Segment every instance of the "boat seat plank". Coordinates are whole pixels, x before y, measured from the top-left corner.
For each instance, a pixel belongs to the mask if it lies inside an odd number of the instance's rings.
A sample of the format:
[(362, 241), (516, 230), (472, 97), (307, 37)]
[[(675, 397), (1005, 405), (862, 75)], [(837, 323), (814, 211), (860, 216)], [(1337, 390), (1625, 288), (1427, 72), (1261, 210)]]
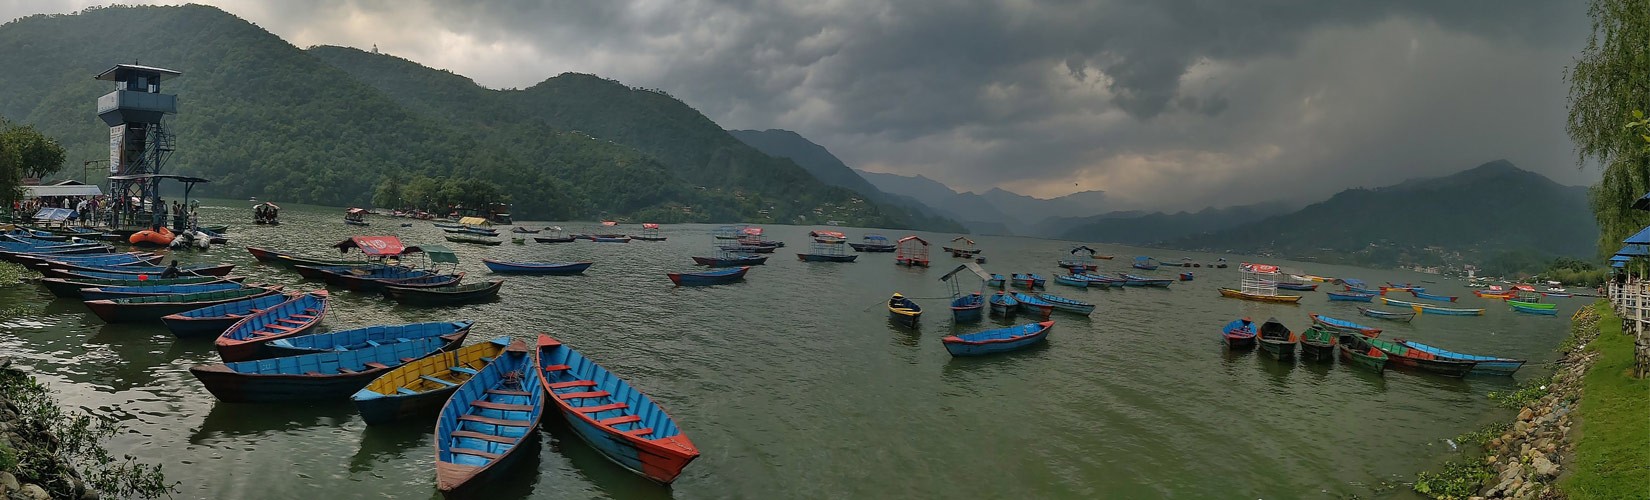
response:
[(625, 403), (611, 403), (613, 404), (579, 407), (575, 407), (576, 410), (581, 413), (597, 413), (611, 410), (624, 409), (630, 407)]
[(552, 383), (548, 385), (552, 389), (558, 389), (574, 387), (591, 387), (597, 385), (594, 381), (586, 380), (575, 380), (575, 381)]
[(402, 357), (404, 358), (400, 358), (400, 361), (404, 363), (409, 363), (415, 360), (415, 358), (409, 357)]
[(471, 406), (488, 409), (492, 409), (506, 411), (532, 411), (534, 406), (528, 405), (510, 404), (481, 400), (471, 401)]
[(533, 422), (526, 420), (512, 420), (492, 418), (469, 414), (459, 416), (458, 420), (463, 421), (471, 421), (485, 424), (518, 427), (525, 427)]
[(477, 456), (492, 460), (496, 460), (502, 456), (501, 455), (478, 450), (466, 448), (452, 448), (449, 452), (456, 453)]
[(642, 436), (653, 432), (653, 428), (640, 428), (626, 431), (620, 431), (624, 434), (632, 436)]
[(370, 339), (369, 339), (365, 341), (369, 346), (373, 347), (377, 347), (382, 345), (380, 343)]
[(563, 400), (576, 399), (604, 397), (609, 395), (610, 393), (606, 391), (592, 391), (590, 392), (564, 393), (556, 395)]
[(463, 373), (473, 375), (477, 374), (477, 371), (475, 370), (460, 366), (449, 367), (450, 371)]
[(604, 425), (619, 425), (621, 424), (638, 422), (642, 420), (641, 416), (631, 415), (622, 416), (606, 419), (597, 422)]
[(427, 375), (420, 375), (419, 378), (428, 381), (432, 382), (448, 387), (456, 386), (457, 384), (449, 381)]
[(520, 391), (503, 389), (490, 389), (485, 391), (486, 394), (517, 396), (530, 396), (530, 393), (524, 391)]
[(353, 374), (358, 372), (349, 368), (341, 367), (337, 371), (343, 374)]
[(251, 337), (261, 337), (277, 335), (277, 333), (268, 331), (260, 330), (250, 332)]
[(300, 321), (294, 320), (286, 318), (282, 318), (277, 320), (278, 322), (283, 323), (301, 326), (307, 323)]
[(570, 367), (564, 364), (560, 364), (556, 365), (551, 365), (543, 367), (543, 371), (550, 372), (557, 371), (561, 371), (568, 370)]
[(490, 363), (492, 362), (494, 358), (490, 357), (484, 357), (486, 356), (478, 358), (485, 363)]
[(363, 364), (368, 368), (378, 369), (385, 369), (390, 367), (381, 363), (375, 362), (368, 362)]
[(306, 314), (294, 314), (289, 317), (301, 320), (307, 320), (315, 318), (315, 316)]
[(287, 327), (271, 323), (270, 324), (263, 325), (267, 328), (278, 330), (282, 332), (288, 332), (296, 329), (295, 328)]
[(397, 389), (398, 394), (409, 395), (413, 395), (422, 394), (419, 392), (405, 387), (401, 387)]
[(470, 438), (505, 444), (511, 444), (516, 442), (516, 438), (487, 434), (472, 431), (460, 430), (450, 432), (450, 437), (461, 438)]

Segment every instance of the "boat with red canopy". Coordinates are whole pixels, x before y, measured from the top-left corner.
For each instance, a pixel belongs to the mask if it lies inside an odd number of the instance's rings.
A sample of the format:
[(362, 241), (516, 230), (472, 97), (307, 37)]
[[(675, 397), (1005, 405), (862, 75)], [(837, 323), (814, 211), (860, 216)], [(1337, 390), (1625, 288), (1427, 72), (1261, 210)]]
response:
[(660, 225), (656, 223), (644, 223), (642, 226), (642, 231), (640, 235), (634, 235), (630, 237), (633, 239), (643, 241), (665, 241), (668, 238), (660, 235)]
[(928, 249), (929, 243), (925, 240), (916, 236), (906, 236), (897, 241), (895, 261), (896, 265), (928, 267), (930, 262)]

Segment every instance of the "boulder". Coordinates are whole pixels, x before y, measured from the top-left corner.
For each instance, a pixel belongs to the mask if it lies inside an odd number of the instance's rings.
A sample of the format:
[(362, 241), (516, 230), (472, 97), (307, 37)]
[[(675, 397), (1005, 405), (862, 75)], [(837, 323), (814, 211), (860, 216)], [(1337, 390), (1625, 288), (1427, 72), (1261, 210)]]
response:
[(1550, 461), (1544, 456), (1537, 455), (1531, 462), (1532, 469), (1537, 476), (1549, 478), (1557, 476), (1558, 466)]
[(31, 500), (52, 500), (50, 495), (43, 488), (38, 485), (32, 484), (24, 485), (20, 491), (22, 497)]

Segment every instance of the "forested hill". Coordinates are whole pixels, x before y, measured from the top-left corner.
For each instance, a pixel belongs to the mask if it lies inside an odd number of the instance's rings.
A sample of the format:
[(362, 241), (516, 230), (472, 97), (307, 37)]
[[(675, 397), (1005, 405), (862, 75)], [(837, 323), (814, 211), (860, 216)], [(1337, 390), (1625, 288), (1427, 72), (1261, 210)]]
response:
[(777, 129), (761, 130), (729, 130), (730, 134), (741, 141), (770, 156), (789, 159), (823, 182), (835, 186), (846, 188), (865, 195), (872, 200), (904, 208), (915, 217), (921, 218), (923, 225), (937, 232), (968, 232), (963, 226), (940, 215), (932, 208), (913, 198), (885, 193), (855, 172), (827, 149), (792, 131)]
[[(856, 201), (857, 193), (824, 185), (788, 161), (770, 158), (743, 145), (700, 114), (673, 98), (590, 76), (568, 74), (523, 91), (489, 91), (460, 76), (417, 66), (398, 59), (346, 49), (303, 51), (260, 28), (215, 8), (190, 4), (182, 7), (108, 7), (70, 15), (30, 16), (0, 26), (0, 113), (61, 140), (69, 150), (70, 165), (107, 157), (107, 129), (95, 115), (94, 101), (112, 87), (90, 77), (118, 63), (138, 63), (180, 70), (184, 76), (165, 82), (163, 91), (178, 94), (180, 114), (168, 120), (179, 145), (167, 171), (210, 177), (206, 196), (259, 198), (334, 205), (366, 204), (385, 179), (437, 178), (495, 187), (512, 200), (520, 217), (547, 218), (627, 215), (659, 221), (733, 221), (814, 222), (830, 218), (870, 226), (910, 226), (912, 221), (903, 209)], [(375, 71), (343, 62), (353, 52), (355, 61), (416, 69), (382, 76), (412, 79), (404, 89), (362, 76)], [(63, 173), (79, 177), (80, 169), (70, 167)]]

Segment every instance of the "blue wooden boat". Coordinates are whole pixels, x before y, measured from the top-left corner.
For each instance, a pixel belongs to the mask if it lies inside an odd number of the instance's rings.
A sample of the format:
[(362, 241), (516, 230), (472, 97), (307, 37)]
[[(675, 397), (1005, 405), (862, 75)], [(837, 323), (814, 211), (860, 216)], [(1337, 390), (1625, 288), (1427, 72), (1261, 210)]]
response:
[(800, 261), (809, 262), (838, 262), (843, 263), (856, 261), (858, 255), (854, 254), (843, 255), (816, 253), (798, 253), (797, 255)]
[(129, 252), (125, 253), (58, 255), (26, 254), (15, 254), (13, 261), (24, 264), (33, 265), (53, 261), (81, 264), (112, 266), (130, 265), (151, 266), (158, 264), (165, 258), (161, 255), (150, 253)]
[(1556, 315), (1556, 309), (1552, 308), (1540, 308), (1532, 307), (1516, 304), (1508, 304), (1512, 311), (1535, 315)]
[(892, 253), (898, 247), (887, 238), (880, 235), (873, 234), (862, 237), (863, 243), (847, 243), (853, 250), (861, 252), (879, 252)]
[(1348, 285), (1345, 286), (1346, 291), (1356, 293), (1368, 294), (1373, 295), (1380, 295), (1383, 291), (1376, 289), (1371, 289), (1359, 287)]
[(628, 243), (632, 239), (627, 236), (610, 237), (596, 236), (591, 237), (591, 241), (595, 242), (618, 243)]
[(953, 313), (954, 321), (958, 323), (978, 321), (982, 318), (985, 306), (985, 300), (983, 296), (977, 292), (958, 297), (952, 301), (950, 306)]
[(467, 320), (447, 322), (429, 322), (393, 325), (380, 325), (337, 331), (284, 337), (268, 341), (263, 348), (269, 357), (283, 357), (329, 351), (362, 349), (376, 346), (425, 338), (441, 338), (447, 342), (444, 352), (462, 345), (474, 322)]
[(1412, 311), (1397, 312), (1359, 307), (1360, 313), (1366, 316), (1383, 319), (1406, 322), (1413, 320), (1417, 313)]
[(1249, 318), (1240, 318), (1229, 323), (1222, 328), (1222, 339), (1228, 347), (1234, 349), (1252, 348), (1256, 345), (1257, 327)]
[(704, 272), (682, 273), (667, 273), (668, 277), (678, 286), (708, 286), (732, 283), (743, 279), (751, 266), (741, 266), (736, 268), (718, 269)]
[(1457, 302), (1458, 297), (1452, 296), (1444, 296), (1431, 294), (1423, 292), (1413, 291), (1411, 292), (1417, 298), (1428, 300), (1443, 302)]
[[(56, 261), (49, 261), (35, 265), (36, 269), (43, 275), (50, 277), (68, 277), (66, 273), (77, 272), (91, 272), (135, 275), (147, 275), (151, 277), (160, 277), (168, 268), (164, 266), (150, 266), (126, 265), (112, 266), (68, 263)], [(234, 269), (234, 264), (200, 264), (200, 265), (179, 266), (179, 276), (196, 275), (226, 276)]]
[(919, 305), (899, 293), (894, 293), (887, 305), (890, 320), (898, 324), (912, 328), (916, 327), (920, 318), (922, 311)]
[(1518, 359), (1473, 355), (1459, 353), (1413, 341), (1400, 340), (1397, 342), (1414, 350), (1431, 354), (1442, 359), (1465, 361), (1470, 361), (1476, 363), (1470, 372), (1471, 374), (1502, 375), (1510, 376), (1520, 368), (1527, 361)]
[(1036, 281), (1031, 274), (1015, 273), (1011, 277), (1011, 281), (1013, 285), (1023, 287), (1027, 289), (1034, 289), (1037, 285)]
[(1046, 286), (1046, 279), (1039, 274), (1035, 273), (1026, 274), (1032, 282), (1034, 286), (1041, 288)]
[(1388, 305), (1411, 308), (1419, 313), (1442, 315), (1483, 315), (1485, 309), (1479, 308), (1475, 309), (1447, 308), (1426, 304), (1415, 303), (1388, 298), (1384, 296), (1380, 298), (1383, 303)]
[(489, 341), (431, 355), (403, 365), (381, 375), (351, 397), (367, 425), (378, 425), (404, 418), (418, 417), (438, 413), (453, 392), (502, 353), (511, 341), (510, 337), (504, 336)]
[(1035, 323), (960, 335), (945, 336), (942, 340), (943, 344), (952, 356), (977, 356), (1023, 349), (1046, 340), (1054, 324), (1053, 320)]
[(1155, 279), (1123, 273), (1119, 273), (1124, 280), (1124, 286), (1140, 286), (1169, 287), (1173, 282), (1173, 280), (1167, 279)]
[(1362, 325), (1349, 321), (1321, 315), (1317, 314), (1310, 314), (1309, 316), (1313, 323), (1320, 326), (1335, 332), (1356, 333), (1372, 337), (1378, 336), (1382, 331), (1382, 329)]
[(213, 343), (223, 361), (243, 361), (280, 356), (267, 350), (264, 344), (277, 339), (303, 335), (321, 323), (328, 311), (328, 294), (324, 289), (292, 297), (288, 300), (248, 315), (224, 331)]
[(218, 337), (248, 315), (290, 300), (293, 296), (278, 294), (272, 294), (250, 299), (213, 305), (201, 308), (169, 315), (162, 317), (162, 321), (177, 338)]
[(992, 273), (987, 282), (987, 286), (1002, 289), (1008, 281), (1008, 278), (1000, 274)]
[(430, 271), (398, 266), (375, 266), (363, 267), (341, 266), (313, 266), (297, 265), (292, 267), (306, 278), (322, 280), (329, 284), (360, 292), (378, 292), (388, 285), (405, 286), (443, 286), (457, 283), (463, 275), (439, 275)]
[(1062, 311), (1086, 316), (1092, 313), (1096, 306), (1093, 304), (1046, 293), (1037, 293), (1036, 297), (1052, 305), (1054, 309)]
[(992, 314), (1002, 316), (1010, 316), (1017, 312), (1019, 305), (1013, 294), (1000, 291), (994, 293), (989, 300), (990, 308)]
[(233, 281), (238, 282), (245, 279), (241, 277), (192, 276), (166, 279), (154, 278), (143, 280), (84, 278), (41, 278), (38, 282), (57, 297), (81, 299), (80, 290), (87, 288), (138, 286), (151, 286), (197, 284)]
[(511, 343), (504, 352), (457, 389), (442, 408), (435, 427), (436, 471), (438, 491), (447, 497), (468, 497), (477, 486), (502, 481), (509, 476), (509, 468), (526, 453), (516, 453), (536, 431), (543, 413), (545, 400), (541, 373), (526, 343), (518, 340)]
[(193, 366), (189, 370), (218, 400), (226, 402), (278, 402), (324, 400), (341, 400), (358, 391), (380, 375), (396, 367), (439, 351), (443, 344), (443, 339), (431, 338), (410, 342), (391, 344), (360, 350), (335, 351), (289, 357)]
[(694, 256), (692, 258), (696, 264), (715, 268), (722, 267), (748, 266), (755, 265), (764, 265), (769, 256), (763, 255), (727, 254), (727, 255), (716, 257), (704, 257)]
[(1093, 288), (1108, 289), (1113, 286), (1122, 286), (1125, 280), (1121, 280), (1100, 275), (1081, 273), (1076, 273), (1069, 276), (1074, 279), (1080, 279), (1088, 282), (1087, 288)]
[(1013, 296), (1021, 311), (1033, 312), (1037, 313), (1041, 318), (1046, 319), (1050, 316), (1054, 309), (1055, 305), (1036, 296), (1015, 292)]
[(414, 306), (437, 307), (489, 302), (497, 299), (504, 280), (494, 280), (486, 282), (474, 282), (465, 284), (434, 287), (407, 287), (392, 285), (384, 287), (384, 294), (397, 303)]
[(1375, 295), (1373, 294), (1350, 292), (1340, 292), (1330, 291), (1326, 293), (1330, 301), (1347, 301), (1370, 302)]
[(701, 453), (663, 408), (618, 376), (553, 338), (541, 334), (538, 340), (538, 361), (543, 387), (576, 435), (614, 463), (659, 483), (669, 484)]
[[(65, 271), (56, 274), (62, 279), (73, 281), (84, 279), (117, 280), (125, 280), (135, 284), (153, 279), (157, 279), (159, 275), (144, 275), (90, 271)], [(201, 277), (213, 279), (224, 278), (216, 276), (183, 276), (186, 277)]]
[(281, 286), (252, 285), (240, 289), (182, 294), (132, 297), (108, 300), (93, 300), (83, 301), (84, 305), (100, 318), (109, 323), (135, 321), (157, 321), (165, 316), (217, 304), (233, 302), (278, 293)]
[(1087, 288), (1090, 282), (1086, 279), (1067, 275), (1055, 275), (1055, 283), (1080, 288)]
[(196, 293), (239, 289), (244, 287), (241, 283), (225, 280), (207, 283), (142, 286), (111, 286), (84, 288), (79, 291), (82, 300), (109, 300), (134, 297)]
[(1151, 257), (1145, 256), (1136, 256), (1132, 264), (1132, 267), (1145, 270), (1156, 270), (1160, 266)]
[(591, 266), (594, 262), (506, 262), (489, 259), (482, 259), (485, 266), (494, 273), (537, 274), (550, 275), (572, 275), (582, 273)]

